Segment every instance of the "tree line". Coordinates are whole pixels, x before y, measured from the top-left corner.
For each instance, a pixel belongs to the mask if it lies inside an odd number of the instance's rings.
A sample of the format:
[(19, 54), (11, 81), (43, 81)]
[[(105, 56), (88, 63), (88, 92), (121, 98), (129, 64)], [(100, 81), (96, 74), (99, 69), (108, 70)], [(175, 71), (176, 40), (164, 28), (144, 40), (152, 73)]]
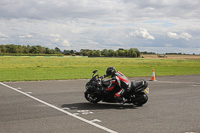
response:
[(0, 45), (0, 53), (3, 54), (62, 54), (61, 50), (60, 49), (56, 47), (55, 49), (50, 49), (46, 47), (43, 47), (39, 45), (33, 46), (28, 45), (24, 46), (26, 45), (20, 45), (9, 44), (5, 45)]
[(116, 51), (111, 49), (103, 49), (102, 51), (98, 50), (82, 49), (78, 52), (75, 50), (66, 50), (62, 51), (57, 47), (53, 48), (55, 49), (50, 49), (46, 47), (43, 47), (39, 45), (34, 46), (26, 45), (20, 45), (8, 44), (6, 45), (0, 45), (0, 54), (3, 55), (66, 55), (77, 56), (75, 55), (94, 57), (131, 57), (133, 58), (140, 57), (141, 53), (137, 48), (133, 48), (127, 49), (120, 48), (117, 50)]
[(119, 48), (119, 49), (115, 51), (116, 50), (108, 49), (103, 49), (102, 51), (98, 50), (97, 50), (81, 49), (80, 52), (83, 56), (96, 57), (103, 57), (101, 56), (106, 57), (131, 57), (135, 58), (140, 57), (141, 53), (137, 48), (133, 48), (127, 49)]

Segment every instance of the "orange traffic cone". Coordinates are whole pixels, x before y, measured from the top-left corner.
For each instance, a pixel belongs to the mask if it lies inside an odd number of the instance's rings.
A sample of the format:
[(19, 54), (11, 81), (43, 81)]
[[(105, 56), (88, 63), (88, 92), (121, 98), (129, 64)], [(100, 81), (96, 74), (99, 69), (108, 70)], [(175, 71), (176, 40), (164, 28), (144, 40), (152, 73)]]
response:
[(155, 72), (153, 68), (152, 73), (151, 81), (156, 81), (155, 76)]

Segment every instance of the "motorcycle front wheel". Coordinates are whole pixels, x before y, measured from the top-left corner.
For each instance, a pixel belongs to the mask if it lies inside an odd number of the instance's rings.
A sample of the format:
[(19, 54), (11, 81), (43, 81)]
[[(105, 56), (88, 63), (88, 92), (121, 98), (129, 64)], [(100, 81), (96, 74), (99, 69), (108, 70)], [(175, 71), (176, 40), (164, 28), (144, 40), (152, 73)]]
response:
[(89, 93), (85, 93), (85, 96), (86, 100), (92, 103), (97, 103), (101, 101), (101, 98), (94, 94)]

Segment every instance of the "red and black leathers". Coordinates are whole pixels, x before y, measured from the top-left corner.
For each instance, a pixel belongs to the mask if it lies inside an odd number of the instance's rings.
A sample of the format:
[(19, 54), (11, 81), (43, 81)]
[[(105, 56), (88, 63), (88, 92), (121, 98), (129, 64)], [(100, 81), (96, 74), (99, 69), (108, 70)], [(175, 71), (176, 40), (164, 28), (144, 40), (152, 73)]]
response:
[(130, 81), (126, 76), (119, 71), (118, 71), (112, 76), (112, 80), (110, 81), (111, 83), (109, 87), (108, 85), (108, 89), (105, 90), (108, 92), (112, 92), (110, 91), (114, 92), (113, 91), (115, 92), (115, 96), (114, 97), (120, 98), (124, 96), (124, 95), (130, 87), (131, 82)]

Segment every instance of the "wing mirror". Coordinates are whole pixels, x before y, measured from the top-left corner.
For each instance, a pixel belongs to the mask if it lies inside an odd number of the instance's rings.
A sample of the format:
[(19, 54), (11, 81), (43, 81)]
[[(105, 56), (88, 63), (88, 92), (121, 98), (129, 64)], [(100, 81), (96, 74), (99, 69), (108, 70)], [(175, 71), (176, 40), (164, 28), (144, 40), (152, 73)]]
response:
[(94, 70), (93, 73), (94, 74), (98, 72), (98, 70)]

